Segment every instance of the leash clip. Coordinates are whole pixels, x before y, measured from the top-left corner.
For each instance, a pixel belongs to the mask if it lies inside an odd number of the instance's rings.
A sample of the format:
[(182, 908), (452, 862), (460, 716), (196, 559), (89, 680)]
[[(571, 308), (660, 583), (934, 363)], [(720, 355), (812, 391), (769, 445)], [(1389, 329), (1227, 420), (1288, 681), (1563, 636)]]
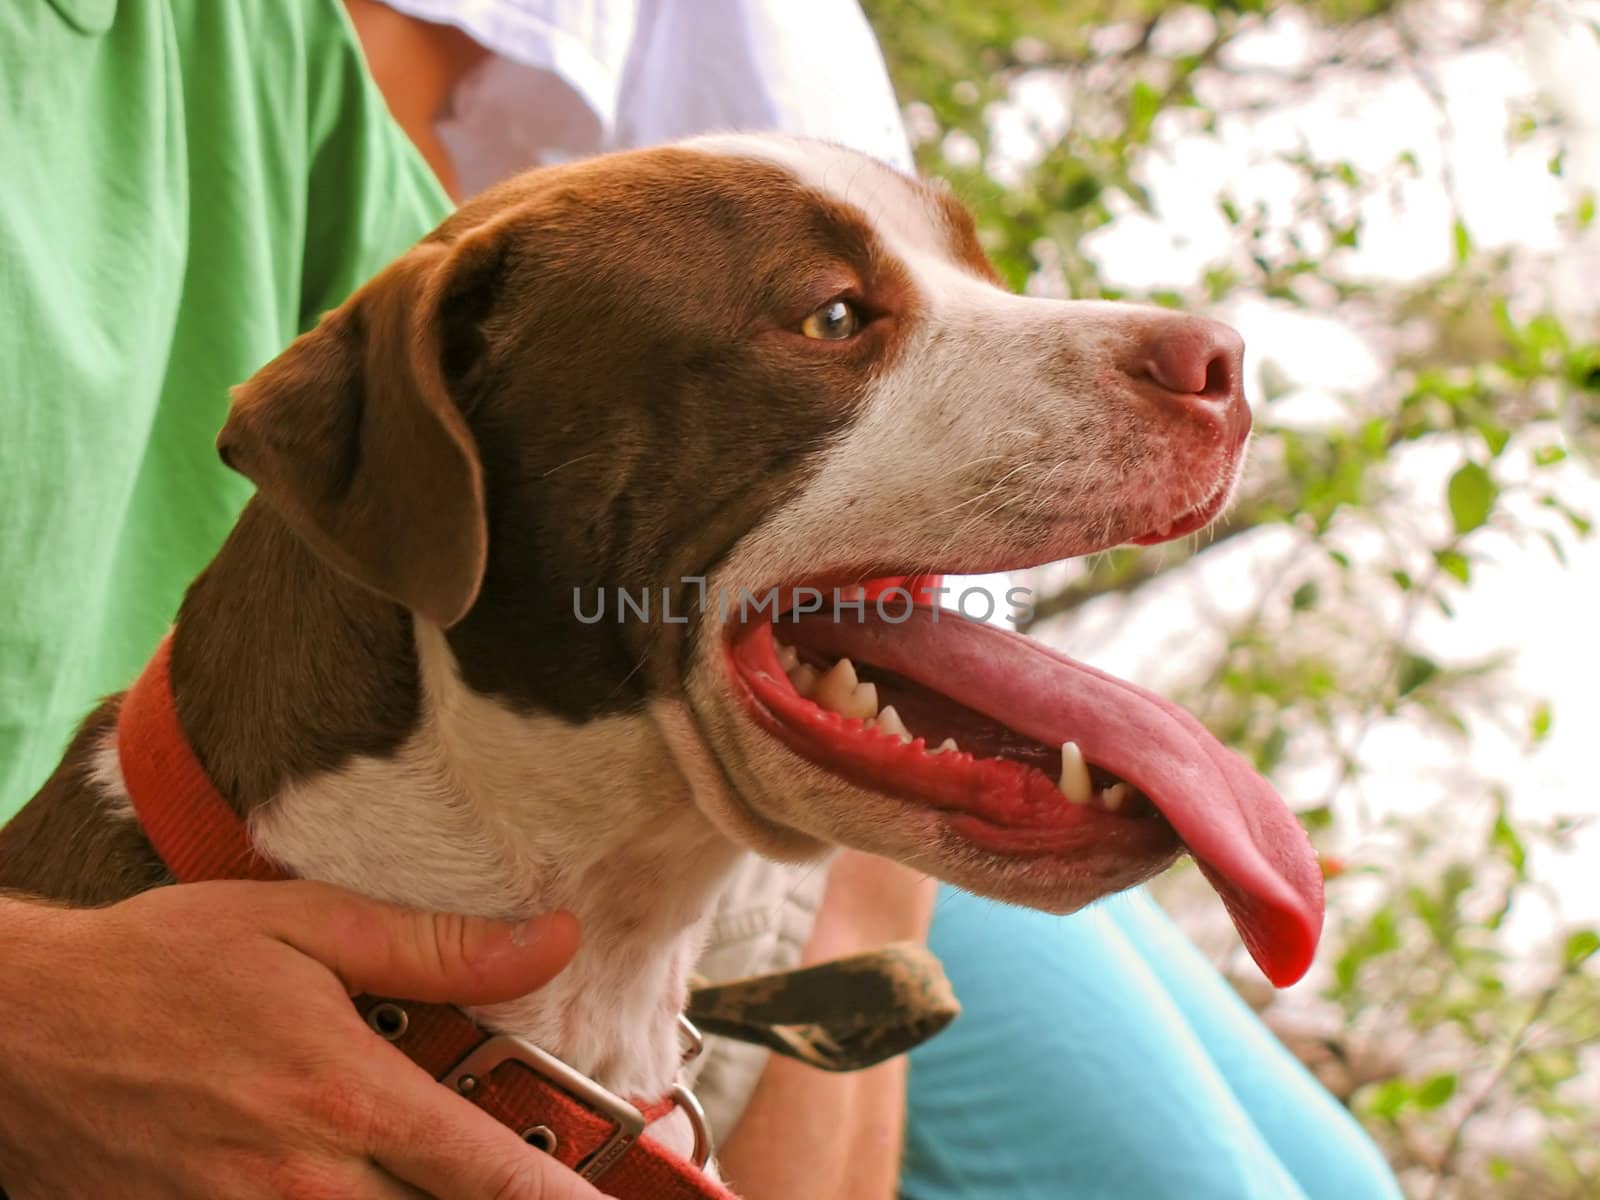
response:
[(682, 1044), (680, 1066), (686, 1066), (696, 1060), (704, 1052), (704, 1039), (699, 1029), (686, 1014), (680, 1012), (678, 1019), (678, 1027)]

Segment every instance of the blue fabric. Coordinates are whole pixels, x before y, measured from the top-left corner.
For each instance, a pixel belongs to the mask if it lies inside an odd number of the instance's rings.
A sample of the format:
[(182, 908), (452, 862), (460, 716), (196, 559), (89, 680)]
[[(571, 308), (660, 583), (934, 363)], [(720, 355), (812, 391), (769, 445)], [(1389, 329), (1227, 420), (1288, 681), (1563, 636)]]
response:
[(910, 1200), (1397, 1200), (1401, 1192), (1376, 1148), (1342, 1106), (1287, 1052), (1150, 898), (1137, 892), (1113, 898), (1067, 919), (1001, 905), (946, 888), (940, 894), (929, 943), (944, 963), (965, 1012), (946, 1032), (911, 1054), (908, 1132), (901, 1193)]

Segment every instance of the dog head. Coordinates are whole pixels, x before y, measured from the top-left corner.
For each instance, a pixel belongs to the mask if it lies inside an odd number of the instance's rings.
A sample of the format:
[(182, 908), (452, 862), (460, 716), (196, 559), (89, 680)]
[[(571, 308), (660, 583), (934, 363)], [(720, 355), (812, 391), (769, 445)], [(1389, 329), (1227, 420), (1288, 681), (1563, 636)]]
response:
[(802, 857), (834, 842), (888, 855), (975, 890), (1062, 912), (1151, 876), (1187, 846), (1218, 887), (1257, 958), (1276, 980), (1302, 972), (1321, 926), (1320, 880), (1301, 829), (1263, 782), (1178, 709), (1006, 632), (924, 606), (885, 608), (855, 592), (889, 576), (999, 571), (1188, 533), (1209, 523), (1232, 494), (1249, 428), (1237, 334), (1205, 319), (1135, 306), (1022, 298), (999, 288), (966, 213), (948, 194), (841, 148), (784, 138), (717, 137), (532, 173), (479, 196), (239, 390), (219, 448), (310, 546), (349, 577), (443, 627), (465, 686), (514, 711), (580, 721), (627, 712), (659, 723), (703, 813), (734, 840), (775, 857)]

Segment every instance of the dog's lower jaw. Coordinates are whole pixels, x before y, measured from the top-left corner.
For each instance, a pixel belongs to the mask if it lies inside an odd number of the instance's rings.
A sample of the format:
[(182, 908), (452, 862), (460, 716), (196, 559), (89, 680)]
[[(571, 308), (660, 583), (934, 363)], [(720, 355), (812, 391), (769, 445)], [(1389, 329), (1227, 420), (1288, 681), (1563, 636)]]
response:
[[(686, 699), (658, 699), (651, 702), (650, 712), (697, 805), (710, 823), (732, 842), (778, 862), (799, 863), (820, 859), (832, 849), (832, 844), (766, 819), (745, 804), (698, 722), (706, 718)], [(715, 705), (706, 704), (704, 713), (715, 713)], [(724, 719), (714, 715), (708, 719)]]

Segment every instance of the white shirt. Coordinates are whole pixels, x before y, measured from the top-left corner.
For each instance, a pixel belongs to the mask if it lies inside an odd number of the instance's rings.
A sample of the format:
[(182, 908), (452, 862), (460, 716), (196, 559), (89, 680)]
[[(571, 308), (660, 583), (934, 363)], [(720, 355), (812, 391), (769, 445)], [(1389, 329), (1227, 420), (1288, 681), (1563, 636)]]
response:
[(459, 27), (494, 54), (463, 81), (438, 129), (468, 195), (535, 165), (719, 131), (778, 131), (835, 140), (909, 171), (910, 150), (880, 51), (857, 0), (385, 0), (393, 7), (425, 20)]

